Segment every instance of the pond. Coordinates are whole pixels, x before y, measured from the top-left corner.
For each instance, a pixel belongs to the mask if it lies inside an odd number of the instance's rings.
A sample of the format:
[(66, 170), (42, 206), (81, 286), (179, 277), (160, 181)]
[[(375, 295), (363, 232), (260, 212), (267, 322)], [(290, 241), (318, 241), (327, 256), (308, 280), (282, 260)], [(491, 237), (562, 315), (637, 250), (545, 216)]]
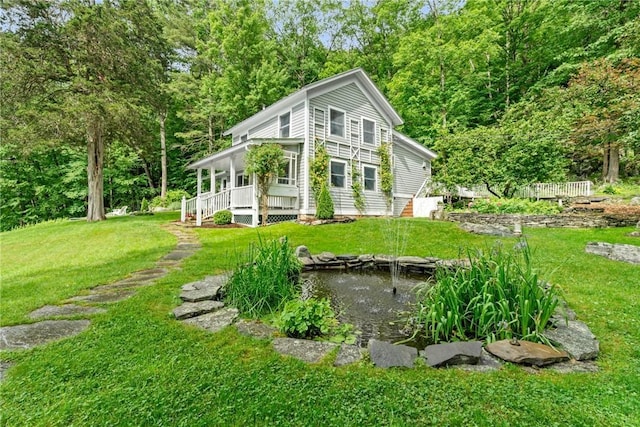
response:
[(404, 330), (407, 315), (415, 301), (414, 287), (420, 282), (424, 281), (424, 277), (401, 275), (395, 280), (396, 292), (394, 292), (390, 273), (367, 273), (327, 271), (314, 271), (302, 275), (305, 286), (310, 295), (316, 298), (329, 298), (333, 309), (341, 323), (350, 323), (363, 334), (358, 336), (358, 346), (366, 347), (370, 338), (391, 342), (406, 340), (409, 336)]

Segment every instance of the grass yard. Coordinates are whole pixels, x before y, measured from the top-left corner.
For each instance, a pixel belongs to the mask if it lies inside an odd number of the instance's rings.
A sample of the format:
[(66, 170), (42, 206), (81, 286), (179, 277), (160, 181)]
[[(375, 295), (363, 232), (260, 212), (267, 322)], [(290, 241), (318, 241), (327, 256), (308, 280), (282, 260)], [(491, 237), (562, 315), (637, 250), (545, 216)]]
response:
[[(0, 353), (0, 359), (15, 364), (0, 387), (0, 424), (10, 426), (162, 425), (179, 426), (242, 425), (520, 425), (631, 426), (640, 424), (640, 267), (612, 261), (583, 252), (587, 241), (639, 244), (638, 238), (624, 237), (630, 229), (561, 230), (525, 229), (539, 266), (549, 280), (561, 286), (568, 303), (591, 328), (601, 341), (600, 373), (592, 374), (527, 373), (510, 365), (493, 374), (423, 368), (380, 370), (367, 363), (334, 369), (331, 359), (315, 366), (277, 355), (267, 342), (240, 336), (232, 327), (215, 335), (178, 323), (168, 315), (177, 304), (180, 285), (229, 268), (253, 240), (288, 235), (293, 245), (306, 244), (314, 254), (326, 250), (338, 253), (390, 253), (386, 228), (397, 227), (410, 233), (405, 254), (422, 256), (457, 257), (463, 247), (487, 247), (497, 239), (472, 235), (458, 229), (455, 224), (414, 219), (388, 224), (386, 220), (374, 219), (353, 223), (312, 227), (287, 223), (262, 229), (209, 229), (195, 230), (204, 247), (154, 286), (140, 289), (133, 298), (109, 306), (109, 312), (93, 316), (91, 329), (75, 337), (28, 351)], [(159, 227), (171, 217), (163, 216), (112, 219), (100, 224), (54, 222), (1, 234), (2, 256), (1, 310), (3, 326), (27, 321), (28, 311), (48, 303), (55, 303), (93, 285), (117, 280), (136, 270), (150, 266), (173, 248), (176, 239)], [(516, 242), (511, 239), (501, 239), (506, 246)]]

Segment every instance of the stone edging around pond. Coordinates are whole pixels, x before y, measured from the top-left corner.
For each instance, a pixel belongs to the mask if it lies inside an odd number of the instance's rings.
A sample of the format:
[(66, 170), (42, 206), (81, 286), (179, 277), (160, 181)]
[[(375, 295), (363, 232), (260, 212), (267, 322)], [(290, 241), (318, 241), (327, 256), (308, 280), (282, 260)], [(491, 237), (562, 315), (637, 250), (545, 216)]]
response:
[[(565, 351), (535, 343), (503, 341), (484, 346), (479, 342), (446, 343), (429, 346), (420, 352), (411, 346), (393, 344), (373, 339), (369, 341), (367, 350), (372, 363), (380, 368), (397, 367), (414, 367), (417, 360), (422, 360), (424, 365), (435, 367), (454, 367), (475, 371), (489, 371), (500, 369), (505, 361), (521, 364), (531, 372), (537, 372), (537, 368), (543, 367), (559, 372), (594, 372), (599, 369), (593, 360), (598, 357), (599, 343), (586, 325), (576, 320), (569, 309), (569, 320), (565, 322), (562, 316), (554, 316), (555, 329), (549, 331), (549, 339), (559, 344)], [(257, 321), (238, 319), (238, 310), (226, 307), (222, 301), (223, 288), (227, 275), (206, 276), (203, 280), (183, 285), (180, 297), (185, 302), (174, 310), (174, 316), (183, 322), (215, 333), (233, 324), (239, 333), (259, 339), (270, 339), (276, 352), (310, 363), (317, 363), (332, 352), (337, 351), (334, 367), (358, 362), (364, 358), (366, 351), (353, 345), (279, 337), (276, 329)], [(452, 266), (464, 264), (461, 260), (441, 260), (437, 258), (405, 257), (394, 257), (387, 255), (336, 255), (326, 252), (313, 257), (305, 246), (300, 246), (295, 250), (307, 270), (322, 269), (333, 269), (337, 270), (354, 269), (362, 270), (371, 269), (388, 270), (394, 258), (404, 271), (432, 274), (439, 265)]]
[(433, 275), (438, 267), (453, 267), (466, 264), (465, 260), (455, 259), (451, 260), (447, 260), (434, 257), (400, 256), (396, 257), (389, 255), (380, 254), (374, 255), (370, 254), (362, 255), (336, 255), (330, 252), (323, 252), (317, 255), (312, 255), (306, 246), (298, 246), (294, 252), (302, 264), (304, 271), (317, 270), (378, 270), (389, 271), (393, 262), (396, 262), (400, 271), (404, 273), (415, 273)]

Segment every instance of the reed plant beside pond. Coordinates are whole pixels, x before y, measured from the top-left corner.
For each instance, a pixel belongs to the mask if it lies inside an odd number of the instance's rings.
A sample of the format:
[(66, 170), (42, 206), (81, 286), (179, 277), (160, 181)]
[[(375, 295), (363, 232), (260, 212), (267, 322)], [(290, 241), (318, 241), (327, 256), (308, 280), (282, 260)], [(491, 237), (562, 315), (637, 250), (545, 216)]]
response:
[(260, 239), (258, 243), (251, 245), (246, 255), (240, 259), (225, 288), (226, 301), (245, 315), (254, 318), (279, 311), (286, 302), (294, 298), (298, 291), (298, 277), (301, 270), (301, 265), (288, 242), (288, 238), (284, 237), (276, 240), (264, 241)]
[(532, 265), (531, 250), (524, 239), (515, 250), (509, 251), (499, 244), (486, 251), (468, 250), (469, 265), (454, 268), (442, 267), (436, 271), (435, 284), (425, 283), (418, 289), (418, 303), (413, 319), (416, 335), (423, 335), (429, 342), (477, 340), (493, 341), (514, 338), (539, 342), (546, 342), (542, 334), (560, 301), (558, 289), (541, 280)]

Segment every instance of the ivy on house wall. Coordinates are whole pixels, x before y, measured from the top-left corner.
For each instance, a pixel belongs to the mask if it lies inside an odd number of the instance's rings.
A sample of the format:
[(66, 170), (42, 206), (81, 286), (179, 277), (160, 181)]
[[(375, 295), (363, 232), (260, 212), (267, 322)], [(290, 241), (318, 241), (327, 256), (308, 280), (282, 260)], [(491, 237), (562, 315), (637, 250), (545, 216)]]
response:
[(391, 160), (391, 143), (383, 143), (378, 147), (377, 152), (380, 158), (380, 186), (385, 198), (387, 205), (389, 209), (392, 203), (393, 181), (393, 178)]
[(320, 219), (331, 219), (334, 215), (334, 207), (328, 187), (329, 177), (329, 166), (330, 158), (325, 146), (320, 141), (316, 140), (315, 156), (310, 163), (310, 183), (313, 191), (316, 204), (316, 216)]
[(364, 215), (365, 211), (365, 200), (363, 190), (363, 184), (361, 178), (361, 174), (356, 161), (352, 160), (351, 163), (351, 185), (352, 193), (354, 201), (354, 206), (358, 211), (360, 215)]

